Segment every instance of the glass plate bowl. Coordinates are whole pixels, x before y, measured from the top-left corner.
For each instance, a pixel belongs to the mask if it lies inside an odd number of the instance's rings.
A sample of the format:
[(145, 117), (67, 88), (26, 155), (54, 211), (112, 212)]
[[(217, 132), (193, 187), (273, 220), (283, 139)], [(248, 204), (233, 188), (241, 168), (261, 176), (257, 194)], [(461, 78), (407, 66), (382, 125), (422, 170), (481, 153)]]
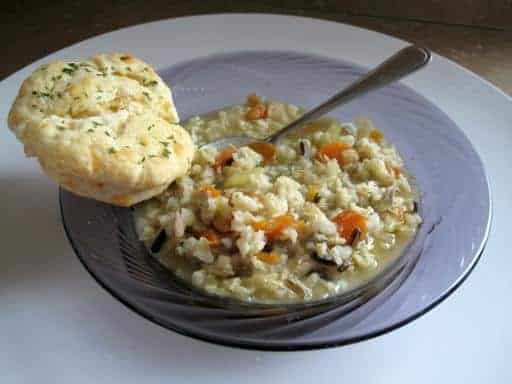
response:
[[(311, 349), (346, 344), (375, 336), (396, 328), (421, 315), (451, 293), (471, 271), (483, 250), (488, 235), (491, 212), (489, 185), (480, 159), (463, 132), (440, 110), (414, 91), (400, 84), (395, 84), (340, 108), (331, 115), (345, 122), (360, 116), (369, 117), (398, 148), (421, 193), (420, 213), (424, 221), (415, 238), (400, 256), (369, 282), (351, 291), (328, 299), (302, 304), (275, 305), (248, 304), (235, 300), (206, 295), (183, 283), (151, 257), (136, 235), (131, 211), (77, 196), (62, 189), (60, 195), (61, 212), (66, 233), (81, 262), (97, 281), (120, 301), (151, 321), (186, 335), (213, 342), (238, 347), (271, 350)], [(162, 77), (172, 85), (178, 110), (184, 118), (243, 102), (247, 94), (254, 92), (268, 98), (298, 105), (308, 108), (317, 104), (366, 71), (350, 63), (302, 53), (271, 51), (235, 52), (204, 57), (175, 65), (161, 72)]]

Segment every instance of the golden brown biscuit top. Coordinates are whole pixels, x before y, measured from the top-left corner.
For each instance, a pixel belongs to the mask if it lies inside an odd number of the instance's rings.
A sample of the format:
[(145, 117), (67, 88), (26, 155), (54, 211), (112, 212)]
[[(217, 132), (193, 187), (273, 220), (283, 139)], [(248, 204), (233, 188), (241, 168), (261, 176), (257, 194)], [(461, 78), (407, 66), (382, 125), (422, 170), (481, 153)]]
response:
[[(11, 109), (8, 120), (10, 128), (24, 144), (26, 155), (36, 156), (46, 172), (62, 185), (73, 191), (104, 201), (112, 201), (111, 196), (117, 193), (128, 196), (132, 193), (139, 195), (146, 190), (162, 187), (187, 172), (194, 153), (194, 146), (187, 132), (177, 124), (179, 120), (173, 103), (171, 91), (153, 69), (141, 60), (125, 54), (106, 55), (102, 54), (83, 61), (57, 61), (40, 67), (25, 80)], [(98, 192), (82, 192), (94, 190)]]

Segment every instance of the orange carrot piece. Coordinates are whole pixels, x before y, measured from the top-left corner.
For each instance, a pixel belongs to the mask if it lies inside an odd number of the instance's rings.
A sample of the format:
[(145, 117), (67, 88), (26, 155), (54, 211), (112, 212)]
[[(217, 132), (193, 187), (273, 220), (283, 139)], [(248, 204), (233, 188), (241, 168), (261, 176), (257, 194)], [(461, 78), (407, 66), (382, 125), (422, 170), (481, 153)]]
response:
[(353, 240), (353, 237), (357, 230), (360, 232), (361, 236), (364, 236), (366, 232), (366, 218), (362, 215), (350, 210), (348, 210), (341, 213), (333, 219), (333, 220), (337, 226), (339, 234), (346, 240), (349, 241)]
[(257, 222), (253, 222), (252, 225), (253, 229), (257, 231), (265, 231), (267, 230), (269, 226), (269, 222), (265, 221), (261, 221)]
[(221, 168), (229, 164), (233, 159), (233, 154), (238, 150), (234, 147), (230, 147), (225, 149), (218, 154), (217, 155), (215, 161), (215, 168)]
[(255, 230), (263, 230), (268, 240), (272, 240), (279, 236), (286, 228), (292, 226), (295, 222), (293, 216), (289, 215), (282, 215), (271, 219), (267, 221), (262, 221), (253, 223), (252, 225)]
[(260, 260), (266, 263), (274, 265), (279, 263), (280, 261), (280, 255), (274, 252), (260, 252), (256, 254), (256, 257)]
[(260, 119), (263, 119), (268, 117), (268, 109), (267, 105), (261, 104), (257, 104), (250, 107), (245, 116), (247, 121), (252, 121)]
[(336, 141), (337, 142), (328, 143), (321, 146), (318, 150), (316, 154), (316, 159), (321, 160), (325, 160), (326, 158), (331, 159), (336, 159), (341, 167), (345, 164), (342, 155), (343, 151), (351, 147), (349, 145), (342, 142)]
[(274, 145), (270, 143), (262, 142), (255, 142), (248, 145), (251, 149), (260, 154), (263, 158), (265, 163), (269, 163), (275, 160), (277, 152), (275, 145)]

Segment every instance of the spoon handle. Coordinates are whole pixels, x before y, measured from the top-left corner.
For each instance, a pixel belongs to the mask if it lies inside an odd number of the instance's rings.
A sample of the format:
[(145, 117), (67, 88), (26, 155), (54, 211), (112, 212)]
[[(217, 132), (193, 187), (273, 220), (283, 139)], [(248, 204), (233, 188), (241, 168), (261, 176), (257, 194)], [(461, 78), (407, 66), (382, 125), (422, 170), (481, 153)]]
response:
[(421, 68), (429, 62), (431, 58), (430, 52), (424, 48), (413, 46), (409, 46), (404, 48), (386, 60), (377, 67), (317, 107), (309, 111), (293, 122), (279, 131), (264, 140), (275, 143), (283, 136), (311, 121), (320, 117), (341, 105), (357, 97), (389, 84), (402, 78)]

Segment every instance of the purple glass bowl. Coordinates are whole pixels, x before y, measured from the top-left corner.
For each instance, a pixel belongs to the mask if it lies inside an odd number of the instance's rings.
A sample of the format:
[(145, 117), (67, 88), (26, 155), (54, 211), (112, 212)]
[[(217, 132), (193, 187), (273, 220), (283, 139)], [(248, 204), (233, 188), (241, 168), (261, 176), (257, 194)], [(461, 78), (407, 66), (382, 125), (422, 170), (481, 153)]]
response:
[[(292, 350), (330, 347), (363, 340), (392, 330), (422, 315), (454, 291), (469, 274), (481, 255), (489, 232), (491, 209), (489, 185), (480, 158), (463, 133), (444, 113), (417, 93), (399, 83), (356, 100), (331, 114), (346, 122), (360, 116), (369, 117), (398, 148), (421, 193), (420, 213), (424, 221), (416, 237), (402, 255), (371, 281), (353, 291), (324, 300), (302, 304), (278, 305), (246, 304), (236, 300), (209, 296), (183, 283), (151, 257), (137, 237), (134, 228), (132, 211), (76, 196), (62, 189), (60, 195), (61, 212), (66, 233), (79, 259), (95, 279), (116, 298), (146, 318), (169, 329), (200, 339), (226, 345), (265, 350)], [(314, 106), (359, 76), (365, 69), (346, 62), (302, 53), (255, 51), (214, 55), (174, 65), (160, 74), (172, 85), (178, 109), (185, 118), (242, 102), (248, 93), (255, 92), (266, 97), (306, 107)]]

